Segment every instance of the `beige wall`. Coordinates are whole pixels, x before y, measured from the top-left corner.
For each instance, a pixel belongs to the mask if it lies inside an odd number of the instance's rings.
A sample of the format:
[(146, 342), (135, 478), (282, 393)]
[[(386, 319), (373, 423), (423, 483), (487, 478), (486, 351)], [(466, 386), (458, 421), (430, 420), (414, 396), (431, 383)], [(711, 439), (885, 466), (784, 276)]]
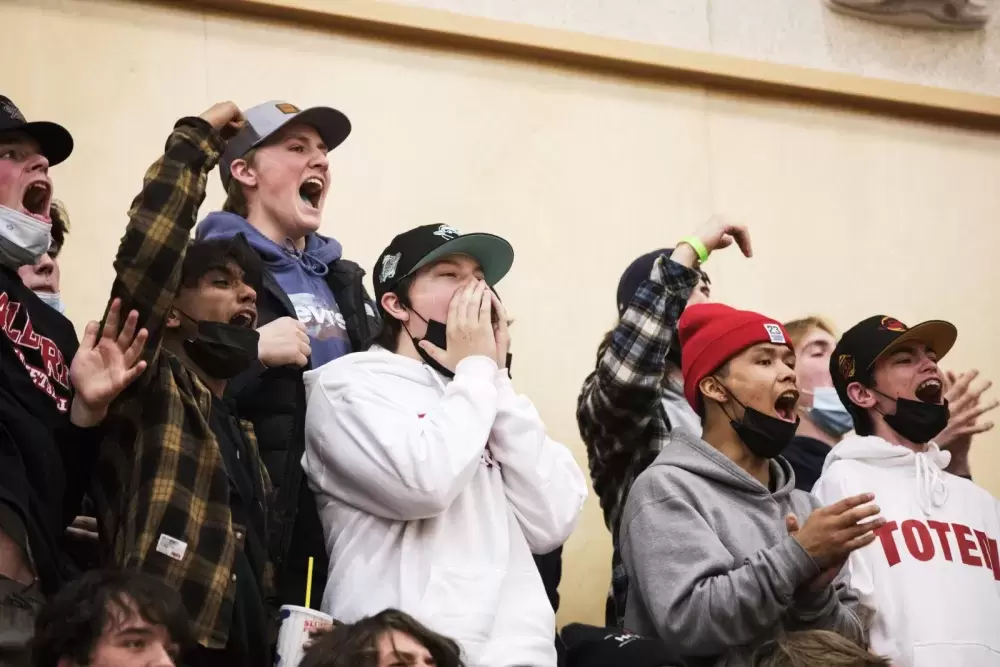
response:
[[(962, 334), (947, 364), (958, 369), (979, 366), (987, 377), (1000, 379), (995, 343), (1000, 199), (1000, 136), (661, 85), (400, 46), (314, 31), (106, 0), (0, 0), (0, 22), (19, 65), (5, 68), (2, 87), (31, 117), (60, 120), (78, 140), (75, 155), (54, 171), (57, 192), (69, 205), (75, 223), (63, 259), (65, 297), (77, 328), (101, 313), (112, 276), (111, 261), (126, 221), (125, 212), (175, 120), (227, 97), (247, 106), (271, 98), (336, 105), (351, 116), (355, 133), (332, 156), (333, 186), (322, 229), (343, 241), (348, 255), (368, 267), (395, 232), (417, 224), (436, 222), (502, 234), (513, 242), (518, 258), (500, 290), (517, 320), (514, 330), (516, 382), (537, 404), (554, 437), (568, 444), (586, 466), (575, 422), (575, 399), (602, 333), (614, 321), (614, 290), (622, 268), (637, 254), (673, 242), (714, 211), (726, 212), (752, 226), (756, 256), (750, 261), (722, 252), (707, 265), (720, 300), (785, 318), (822, 311), (843, 326), (884, 309), (907, 321), (940, 316), (955, 321)], [(608, 577), (609, 539), (593, 497), (567, 547), (561, 620), (599, 621)], [(975, 444), (974, 469), (980, 483), (1000, 492), (1000, 440), (990, 435)], [(213, 174), (205, 213), (221, 203), (221, 187)]]
[[(969, 32), (918, 30), (884, 25), (842, 15), (827, 9), (821, 0), (394, 0), (401, 3), (512, 22), (563, 29), (630, 40), (900, 81), (1000, 95), (1000, 19), (995, 16), (985, 29)], [(986, 0), (996, 13), (1000, 0)]]

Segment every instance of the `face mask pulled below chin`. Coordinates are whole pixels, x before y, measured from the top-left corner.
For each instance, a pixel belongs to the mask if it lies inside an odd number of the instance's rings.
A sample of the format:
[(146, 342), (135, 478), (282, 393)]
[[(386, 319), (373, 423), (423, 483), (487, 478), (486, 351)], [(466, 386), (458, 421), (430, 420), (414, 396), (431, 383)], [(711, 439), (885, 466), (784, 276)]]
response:
[(817, 387), (814, 392), (813, 405), (809, 410), (809, 419), (825, 432), (834, 437), (842, 436), (854, 428), (853, 418), (840, 400), (835, 387)]
[(50, 292), (36, 291), (35, 294), (41, 301), (61, 314), (65, 314), (65, 306), (61, 298), (61, 294), (57, 292)]
[(50, 226), (23, 213), (0, 205), (0, 264), (16, 270), (22, 266), (35, 264), (49, 250), (51, 243)]
[(425, 320), (426, 324), (426, 331), (423, 339), (419, 339), (411, 336), (417, 352), (426, 364), (449, 379), (454, 377), (455, 373), (441, 364), (427, 353), (419, 344), (421, 340), (425, 340), (445, 351), (447, 344), (446, 325), (436, 320)]
[[(947, 425), (950, 415), (947, 399), (942, 404), (926, 403), (921, 401), (902, 398), (895, 398), (896, 410), (894, 414), (883, 414), (884, 421), (896, 432), (911, 442), (918, 444), (926, 444), (939, 434)], [(892, 398), (882, 393), (878, 392), (887, 398)]]
[(191, 361), (210, 377), (222, 380), (227, 380), (246, 370), (258, 357), (259, 334), (253, 329), (222, 322), (196, 321), (198, 328), (197, 337), (183, 342), (184, 349)]
[(737, 399), (733, 393), (726, 388), (727, 392), (745, 410), (741, 420), (731, 419), (730, 424), (738, 436), (753, 454), (761, 458), (770, 459), (779, 455), (788, 445), (795, 435), (799, 422), (799, 418), (793, 423), (765, 414), (745, 405)]

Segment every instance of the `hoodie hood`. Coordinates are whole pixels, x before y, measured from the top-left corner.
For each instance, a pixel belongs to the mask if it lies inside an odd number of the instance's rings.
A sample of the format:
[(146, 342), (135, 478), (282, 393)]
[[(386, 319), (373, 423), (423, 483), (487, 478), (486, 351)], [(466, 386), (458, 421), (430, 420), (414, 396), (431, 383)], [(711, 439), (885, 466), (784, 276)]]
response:
[(951, 461), (951, 453), (942, 450), (934, 443), (929, 444), (925, 452), (916, 452), (905, 446), (892, 444), (877, 436), (851, 436), (840, 442), (829, 453), (823, 467), (825, 473), (837, 460), (854, 460), (903, 475), (914, 474), (916, 482), (916, 491), (919, 507), (926, 517), (933, 508), (942, 506), (947, 501), (948, 491), (944, 481), (943, 471)]
[(342, 245), (334, 239), (314, 233), (307, 236), (305, 250), (299, 251), (290, 238), (280, 245), (265, 236), (255, 228), (244, 218), (234, 213), (221, 211), (209, 214), (196, 228), (196, 240), (210, 240), (231, 238), (242, 232), (251, 246), (272, 269), (279, 270), (288, 268), (297, 264), (309, 274), (322, 277), (327, 273), (328, 265), (342, 257)]
[(770, 460), (770, 473), (774, 488), (773, 492), (723, 454), (700, 438), (681, 428), (671, 432), (671, 439), (651, 466), (670, 465), (730, 487), (742, 493), (759, 496), (773, 495), (776, 501), (781, 502), (788, 498), (794, 488), (794, 475), (788, 462), (780, 456)]

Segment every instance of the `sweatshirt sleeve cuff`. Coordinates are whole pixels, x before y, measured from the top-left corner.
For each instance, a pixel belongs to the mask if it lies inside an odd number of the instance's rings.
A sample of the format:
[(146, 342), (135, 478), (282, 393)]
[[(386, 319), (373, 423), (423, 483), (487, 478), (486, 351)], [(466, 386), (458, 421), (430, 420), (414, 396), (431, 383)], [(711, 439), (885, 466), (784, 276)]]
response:
[(478, 355), (467, 357), (458, 363), (455, 370), (455, 375), (456, 379), (463, 378), (470, 378), (484, 380), (492, 383), (499, 370), (496, 361), (486, 356)]
[(782, 593), (784, 603), (789, 605), (792, 601), (796, 590), (804, 583), (812, 579), (819, 574), (819, 568), (810, 556), (794, 537), (788, 535), (779, 545), (779, 557), (783, 562), (787, 588)]

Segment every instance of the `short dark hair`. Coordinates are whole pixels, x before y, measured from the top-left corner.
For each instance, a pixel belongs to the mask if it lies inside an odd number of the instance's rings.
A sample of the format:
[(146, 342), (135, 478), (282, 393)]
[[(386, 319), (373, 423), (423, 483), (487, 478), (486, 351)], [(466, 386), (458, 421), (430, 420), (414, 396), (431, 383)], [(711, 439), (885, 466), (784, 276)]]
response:
[[(377, 305), (381, 321), (378, 330), (370, 340), (366, 347), (377, 345), (392, 352), (396, 351), (399, 334), (404, 328), (402, 322), (384, 311), (380, 301)], [(396, 294), (401, 305), (407, 308), (411, 307), (409, 292), (414, 280), (414, 274), (402, 278), (387, 292)]]
[(68, 212), (65, 206), (61, 201), (53, 200), (50, 205), (50, 213), (51, 225), (50, 234), (52, 239), (49, 251), (49, 255), (54, 259), (57, 258), (62, 249), (65, 242), (65, 238), (68, 233), (70, 224)]
[(119, 614), (131, 615), (135, 612), (148, 623), (164, 627), (173, 641), (183, 648), (192, 645), (192, 636), (189, 622), (177, 592), (157, 579), (142, 573), (111, 570), (92, 570), (67, 585), (47, 602), (36, 619), (35, 634), (31, 642), (33, 667), (57, 667), (61, 658), (69, 657), (79, 665), (89, 664), (93, 652), (108, 625)]
[(363, 619), (353, 624), (337, 626), (308, 649), (299, 667), (377, 667), (379, 663), (378, 640), (384, 633), (398, 631), (409, 635), (426, 648), (434, 659), (436, 667), (464, 667), (459, 646), (455, 641), (432, 631), (409, 615), (396, 609), (387, 609), (377, 614)]
[(188, 288), (196, 287), (201, 278), (213, 270), (227, 270), (233, 263), (244, 271), (243, 282), (259, 290), (263, 271), (261, 260), (241, 233), (235, 237), (192, 242), (188, 245), (182, 265), (181, 276), (181, 286)]

